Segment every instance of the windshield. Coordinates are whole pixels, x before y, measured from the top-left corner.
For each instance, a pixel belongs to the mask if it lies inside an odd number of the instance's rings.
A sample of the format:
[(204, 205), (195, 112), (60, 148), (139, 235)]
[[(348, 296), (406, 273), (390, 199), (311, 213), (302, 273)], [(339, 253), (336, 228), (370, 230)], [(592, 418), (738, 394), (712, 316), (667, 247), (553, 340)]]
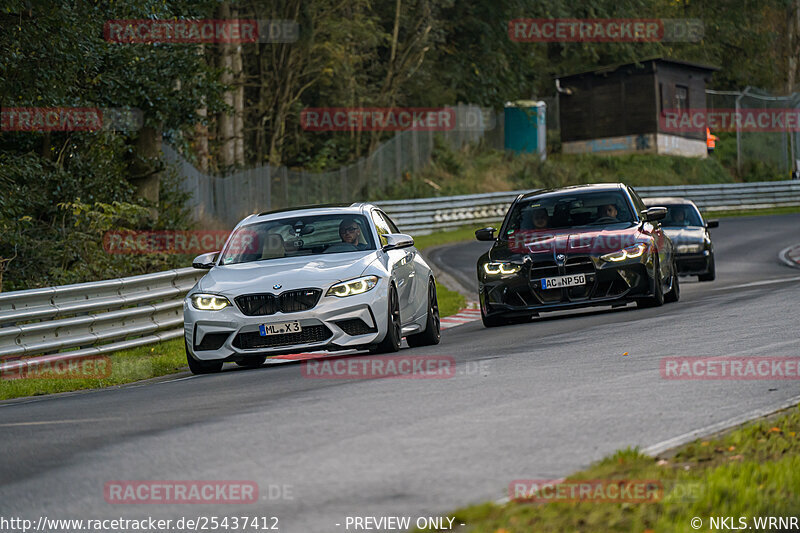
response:
[(634, 222), (634, 219), (628, 199), (620, 192), (595, 192), (530, 198), (519, 202), (510, 215), (506, 236), (519, 230), (531, 231)]
[(667, 215), (660, 224), (664, 227), (676, 227), (699, 226), (703, 226), (701, 215), (693, 205), (685, 204), (662, 205), (668, 209)]
[(373, 250), (375, 246), (368, 222), (364, 216), (348, 214), (301, 216), (267, 221), (240, 227), (233, 233), (221, 255), (221, 265), (303, 256)]

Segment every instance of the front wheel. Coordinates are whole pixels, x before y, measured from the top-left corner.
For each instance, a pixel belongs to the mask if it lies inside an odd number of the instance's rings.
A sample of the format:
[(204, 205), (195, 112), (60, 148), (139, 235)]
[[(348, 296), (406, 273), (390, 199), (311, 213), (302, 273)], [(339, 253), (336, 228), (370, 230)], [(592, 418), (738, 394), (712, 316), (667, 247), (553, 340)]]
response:
[(670, 291), (664, 296), (665, 302), (676, 302), (680, 299), (680, 294), (679, 277), (678, 275), (676, 266), (673, 261), (672, 274), (672, 285)]
[(663, 282), (661, 278), (660, 267), (658, 256), (656, 256), (654, 263), (654, 277), (652, 285), (652, 296), (638, 301), (636, 305), (640, 308), (658, 307), (663, 305), (664, 303)]
[(197, 360), (189, 353), (188, 345), (185, 340), (185, 346), (188, 365), (191, 372), (196, 375), (201, 374), (207, 374), (220, 372), (223, 365), (223, 361), (203, 361)]
[(386, 334), (382, 342), (369, 351), (377, 354), (397, 352), (400, 348), (402, 337), (400, 313), (399, 303), (396, 288), (391, 286), (389, 294), (387, 329)]
[(407, 336), (406, 341), (410, 347), (416, 347), (434, 345), (439, 344), (441, 338), (439, 310), (435, 282), (431, 280), (428, 287), (428, 303), (426, 327), (423, 332), (416, 334)]
[(707, 273), (698, 276), (698, 280), (701, 282), (714, 281), (715, 279), (715, 262), (712, 254), (709, 268)]
[(491, 317), (486, 315), (482, 306), (481, 309), (481, 317), (483, 325), (488, 328), (501, 326), (509, 324), (509, 320), (501, 316), (493, 316)]

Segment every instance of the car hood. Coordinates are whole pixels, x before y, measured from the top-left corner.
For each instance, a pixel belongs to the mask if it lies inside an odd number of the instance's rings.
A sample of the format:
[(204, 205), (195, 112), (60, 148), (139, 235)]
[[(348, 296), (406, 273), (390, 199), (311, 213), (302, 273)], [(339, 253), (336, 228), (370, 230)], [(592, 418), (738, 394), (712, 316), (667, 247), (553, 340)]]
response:
[(675, 245), (684, 244), (694, 244), (703, 243), (705, 238), (705, 229), (702, 227), (667, 228), (666, 228), (663, 229), (667, 236), (672, 240)]
[(574, 255), (578, 254), (597, 255), (613, 252), (648, 240), (650, 236), (642, 232), (639, 224), (619, 224), (612, 226), (607, 226), (599, 229), (591, 228), (572, 228), (552, 230), (526, 231), (521, 231), (509, 236), (508, 241), (498, 241), (490, 252), (490, 259), (498, 261), (508, 260), (525, 255), (555, 256), (559, 254)]
[[(360, 276), (371, 262), (377, 258), (377, 251), (353, 252), (314, 256), (304, 256), (251, 262), (214, 267), (198, 282), (197, 291), (210, 292), (231, 296), (250, 293), (265, 292), (281, 292), (292, 289), (317, 287), (325, 288), (335, 283)], [(278, 290), (272, 287), (277, 284), (282, 285)]]

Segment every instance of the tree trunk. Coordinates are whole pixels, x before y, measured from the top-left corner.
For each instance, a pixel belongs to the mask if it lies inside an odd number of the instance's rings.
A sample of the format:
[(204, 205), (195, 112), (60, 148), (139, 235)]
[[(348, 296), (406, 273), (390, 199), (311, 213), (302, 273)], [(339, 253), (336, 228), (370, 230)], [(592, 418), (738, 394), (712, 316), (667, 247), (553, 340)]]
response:
[[(235, 154), (234, 117), (231, 110), (218, 114), (219, 168), (227, 170), (235, 164)], [(222, 70), (221, 82), (230, 87), (233, 83), (233, 61), (232, 57), (234, 45), (227, 43), (219, 43), (219, 66)], [(225, 20), (231, 18), (230, 6), (228, 2), (223, 2), (218, 9), (218, 19)], [(224, 103), (232, 109), (234, 108), (234, 90), (228, 90), (223, 97)]]
[(786, 94), (794, 93), (797, 76), (798, 64), (800, 53), (800, 0), (793, 0), (788, 8), (787, 19), (787, 40), (788, 52), (786, 90)]
[(161, 147), (161, 130), (150, 126), (145, 126), (140, 131), (135, 147), (136, 158), (131, 166), (131, 172), (129, 180), (136, 190), (136, 196), (158, 205), (160, 180), (162, 174)]

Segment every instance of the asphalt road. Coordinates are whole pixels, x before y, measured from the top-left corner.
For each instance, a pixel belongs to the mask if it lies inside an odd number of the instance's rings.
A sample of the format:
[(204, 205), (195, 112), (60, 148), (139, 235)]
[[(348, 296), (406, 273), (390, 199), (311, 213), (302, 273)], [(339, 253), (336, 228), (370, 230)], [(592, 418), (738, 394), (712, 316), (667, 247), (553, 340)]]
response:
[[(305, 378), (296, 364), (170, 380), (127, 387), (0, 403), (0, 516), (63, 518), (277, 516), (280, 531), (296, 533), (345, 531), (346, 516), (408, 515), (413, 517), (440, 514), (466, 504), (503, 498), (512, 479), (560, 477), (625, 446), (656, 447), (672, 439), (773, 408), (800, 396), (798, 381), (671, 381), (660, 377), (659, 362), (665, 356), (722, 355), (800, 355), (797, 332), (800, 272), (779, 262), (777, 252), (800, 241), (800, 214), (771, 217), (725, 219), (713, 233), (717, 256), (717, 282), (700, 283), (683, 278), (681, 302), (654, 309), (600, 309), (544, 316), (530, 323), (487, 330), (478, 321), (444, 331), (441, 345), (430, 349), (403, 349), (399, 355), (451, 355), (457, 363), (457, 375), (448, 379), (329, 380)], [(261, 501), (248, 505), (126, 505), (106, 503), (103, 485), (112, 480), (252, 480), (260, 486)], [(437, 255), (443, 269), (471, 284), (477, 258), (487, 243), (456, 245)], [(270, 487), (283, 486), (283, 497), (270, 499)]]

